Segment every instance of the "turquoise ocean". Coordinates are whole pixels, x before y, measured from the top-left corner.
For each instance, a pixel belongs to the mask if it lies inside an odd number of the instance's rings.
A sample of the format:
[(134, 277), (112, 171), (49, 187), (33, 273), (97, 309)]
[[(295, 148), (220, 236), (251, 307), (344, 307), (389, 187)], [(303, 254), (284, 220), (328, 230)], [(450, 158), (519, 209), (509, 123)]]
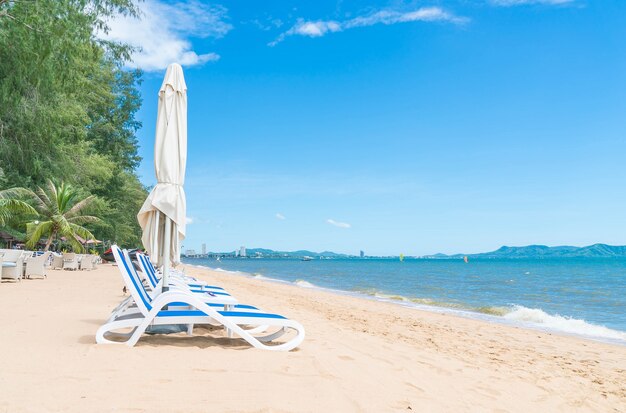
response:
[(305, 288), (318, 288), (432, 311), (454, 313), (462, 316), (562, 333), (577, 335), (593, 339), (626, 345), (626, 259), (569, 258), (565, 259), (503, 259), (471, 260), (468, 264), (461, 260), (407, 259), (403, 261), (387, 259), (338, 259), (303, 261), (295, 259), (211, 259), (185, 258), (184, 263), (239, 275), (295, 284)]

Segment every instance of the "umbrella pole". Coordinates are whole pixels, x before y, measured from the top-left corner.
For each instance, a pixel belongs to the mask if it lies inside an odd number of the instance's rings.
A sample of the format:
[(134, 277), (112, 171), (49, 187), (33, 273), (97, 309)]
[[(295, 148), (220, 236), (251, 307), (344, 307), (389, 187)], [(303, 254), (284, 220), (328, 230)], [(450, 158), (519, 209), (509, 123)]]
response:
[(162, 292), (168, 291), (169, 287), (170, 260), (171, 244), (171, 219), (166, 215), (165, 217), (163, 250), (163, 273), (162, 288)]

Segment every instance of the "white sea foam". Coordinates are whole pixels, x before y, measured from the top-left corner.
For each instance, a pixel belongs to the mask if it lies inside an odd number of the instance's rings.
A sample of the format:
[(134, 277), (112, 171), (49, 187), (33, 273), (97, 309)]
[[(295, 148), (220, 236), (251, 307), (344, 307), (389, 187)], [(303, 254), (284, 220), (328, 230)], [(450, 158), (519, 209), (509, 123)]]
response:
[(317, 286), (313, 284), (303, 280), (297, 280), (293, 283), (301, 287), (310, 288), (318, 288)]
[(506, 320), (518, 321), (535, 324), (545, 328), (551, 330), (601, 339), (608, 339), (613, 340), (626, 341), (626, 332), (617, 331), (604, 326), (589, 323), (584, 320), (549, 314), (540, 309), (529, 308), (516, 305), (511, 311), (503, 316)]
[(379, 293), (377, 292), (373, 294), (374, 297), (387, 301), (397, 301), (408, 302), (411, 301), (407, 298), (403, 296), (399, 295), (394, 295)]
[(238, 271), (227, 270), (219, 267), (212, 267), (204, 265), (195, 265), (195, 267), (199, 268), (208, 269), (212, 271), (238, 275), (247, 274), (242, 272)]
[(275, 278), (268, 277), (260, 273), (254, 273), (252, 274), (245, 274), (250, 276), (255, 279), (279, 283), (290, 283), (287, 281)]

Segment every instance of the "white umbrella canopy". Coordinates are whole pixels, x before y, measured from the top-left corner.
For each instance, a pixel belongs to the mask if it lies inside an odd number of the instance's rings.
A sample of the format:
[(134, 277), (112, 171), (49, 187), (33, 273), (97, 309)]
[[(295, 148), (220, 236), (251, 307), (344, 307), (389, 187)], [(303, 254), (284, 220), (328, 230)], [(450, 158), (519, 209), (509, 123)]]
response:
[(180, 244), (185, 237), (186, 223), (186, 199), (183, 186), (185, 174), (187, 153), (187, 90), (182, 69), (179, 64), (170, 64), (159, 92), (157, 123), (155, 137), (155, 168), (157, 183), (145, 201), (137, 216), (140, 225), (143, 231), (142, 240), (144, 246), (151, 258), (159, 266), (163, 265), (165, 279), (170, 262), (175, 265), (180, 262)]

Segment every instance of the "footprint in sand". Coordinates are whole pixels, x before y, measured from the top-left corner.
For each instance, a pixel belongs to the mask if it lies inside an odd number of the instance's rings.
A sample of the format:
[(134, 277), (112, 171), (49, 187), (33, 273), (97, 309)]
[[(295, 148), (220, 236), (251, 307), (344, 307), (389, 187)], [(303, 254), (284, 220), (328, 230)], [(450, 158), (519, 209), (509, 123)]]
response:
[(496, 397), (501, 395), (502, 394), (498, 391), (494, 389), (486, 387), (476, 387), (477, 391), (478, 390), (488, 397), (495, 399)]
[(425, 391), (424, 389), (409, 382), (404, 382), (404, 384), (412, 389), (412, 391), (417, 391), (421, 393), (425, 393)]

